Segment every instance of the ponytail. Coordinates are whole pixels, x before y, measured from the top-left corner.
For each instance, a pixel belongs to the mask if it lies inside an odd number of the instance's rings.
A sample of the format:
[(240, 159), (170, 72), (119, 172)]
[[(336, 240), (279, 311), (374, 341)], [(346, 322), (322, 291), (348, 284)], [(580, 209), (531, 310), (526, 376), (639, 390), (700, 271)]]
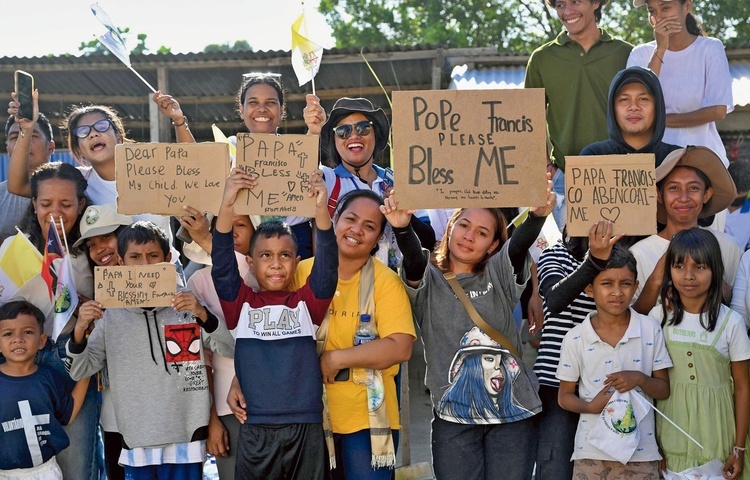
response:
[(706, 36), (706, 33), (702, 26), (701, 22), (690, 12), (688, 12), (686, 18), (686, 28), (688, 32), (693, 35), (700, 36)]

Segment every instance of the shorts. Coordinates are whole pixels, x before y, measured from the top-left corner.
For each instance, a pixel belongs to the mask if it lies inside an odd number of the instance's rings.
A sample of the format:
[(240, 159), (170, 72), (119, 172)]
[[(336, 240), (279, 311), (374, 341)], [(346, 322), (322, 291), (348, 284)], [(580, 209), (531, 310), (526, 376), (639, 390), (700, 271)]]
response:
[(658, 465), (659, 461), (633, 462), (623, 464), (617, 461), (613, 461), (586, 459), (574, 460), (573, 478), (594, 478), (603, 480), (626, 479), (639, 480), (656, 479), (660, 478)]
[(0, 470), (0, 480), (63, 480), (62, 472), (54, 456), (46, 462), (36, 467), (7, 470)]

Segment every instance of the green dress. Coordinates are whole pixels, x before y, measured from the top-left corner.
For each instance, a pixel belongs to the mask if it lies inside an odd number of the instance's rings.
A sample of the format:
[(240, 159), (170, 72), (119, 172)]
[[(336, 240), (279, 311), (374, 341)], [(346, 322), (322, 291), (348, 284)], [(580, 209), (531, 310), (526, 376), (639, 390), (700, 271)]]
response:
[[(731, 453), (735, 438), (734, 400), (730, 361), (716, 349), (716, 342), (724, 338), (721, 334), (726, 327), (732, 311), (725, 307), (727, 314), (719, 317), (713, 342), (711, 345), (673, 340), (674, 330), (684, 325), (664, 327), (665, 342), (674, 366), (668, 370), (670, 382), (670, 395), (668, 399), (658, 401), (657, 408), (704, 446), (702, 450), (661, 416), (656, 414), (657, 440), (667, 459), (667, 467), (670, 471), (679, 472), (704, 464), (718, 457), (723, 464)], [(746, 454), (741, 479), (750, 479), (750, 465)]]

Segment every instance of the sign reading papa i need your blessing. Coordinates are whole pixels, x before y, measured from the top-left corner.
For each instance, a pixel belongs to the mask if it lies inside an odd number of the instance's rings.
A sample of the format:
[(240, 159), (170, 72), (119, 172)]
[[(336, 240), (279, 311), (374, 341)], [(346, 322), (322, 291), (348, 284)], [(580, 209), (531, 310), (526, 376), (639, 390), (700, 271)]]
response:
[(393, 92), (393, 124), (394, 176), (397, 194), (402, 207), (408, 209), (466, 207), (538, 206), (546, 204), (546, 135), (544, 89), (503, 89), (497, 90), (448, 90)]
[(170, 306), (173, 298), (176, 293), (177, 278), (175, 264), (165, 263), (131, 266), (96, 267), (94, 272), (95, 288), (94, 298), (106, 308), (117, 308)]
[(217, 214), (221, 203), (226, 178), (229, 173), (229, 152), (227, 143), (129, 143), (117, 145), (115, 150), (117, 201), (117, 209), (119, 213), (133, 215), (149, 213), (159, 215), (184, 215), (183, 205), (189, 205), (201, 211)]
[(571, 237), (584, 237), (588, 235), (593, 223), (601, 219), (610, 220), (614, 225), (614, 234), (623, 233), (629, 235), (649, 235), (657, 233), (656, 217), (657, 197), (655, 170), (655, 158), (653, 154), (631, 154), (625, 155), (581, 156), (566, 157), (565, 181), (567, 210), (567, 231)]
[(247, 173), (256, 175), (258, 185), (254, 188), (241, 191), (234, 206), (235, 214), (315, 217), (315, 198), (309, 197), (311, 175), (318, 167), (318, 150), (319, 140), (317, 135), (300, 135), (294, 134), (284, 135), (239, 133), (237, 137), (237, 148), (236, 165)]

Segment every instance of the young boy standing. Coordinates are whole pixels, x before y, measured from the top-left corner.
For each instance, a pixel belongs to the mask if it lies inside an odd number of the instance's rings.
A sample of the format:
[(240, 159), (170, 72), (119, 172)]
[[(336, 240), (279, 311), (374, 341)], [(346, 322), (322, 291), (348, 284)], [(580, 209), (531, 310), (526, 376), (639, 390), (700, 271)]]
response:
[[(209, 418), (210, 399), (201, 346), (201, 327), (211, 338), (211, 345), (222, 355), (233, 355), (233, 340), (223, 323), (200, 304), (193, 294), (183, 291), (174, 296), (172, 307), (140, 308), (110, 308), (105, 311), (100, 306), (95, 318), (100, 318), (88, 339), (84, 335), (90, 321), (79, 319), (67, 347), (70, 375), (75, 379), (89, 376), (107, 366), (117, 425), (123, 437), (123, 448), (119, 459), (128, 479), (180, 479), (201, 480)], [(168, 238), (164, 231), (153, 223), (140, 221), (126, 227), (118, 236), (118, 252), (124, 266), (153, 264), (171, 260)]]
[(595, 300), (596, 311), (589, 314), (583, 322), (568, 332), (564, 338), (557, 374), (560, 384), (558, 399), (561, 408), (580, 414), (572, 459), (574, 463), (574, 478), (595, 475), (604, 480), (623, 477), (644, 479), (659, 477), (658, 463), (660, 459), (654, 433), (654, 415), (652, 409), (638, 424), (641, 439), (628, 464), (623, 464), (586, 441), (600, 414), (616, 389), (620, 394), (634, 389), (648, 400), (668, 398), (669, 394), (669, 382), (667, 370), (673, 364), (666, 350), (662, 330), (655, 319), (638, 313), (629, 306), (637, 286), (635, 260), (631, 252), (615, 244), (606, 266), (586, 288), (585, 292)]
[(287, 225), (280, 222), (261, 223), (256, 230), (250, 242), (250, 256), (246, 259), (259, 284), (259, 291), (254, 291), (241, 280), (233, 248), (232, 227), (233, 206), (240, 190), (256, 186), (255, 178), (235, 168), (228, 178), (213, 237), (211, 273), (227, 324), (236, 337), (235, 378), (246, 401), (245, 409), (247, 416), (240, 429), (236, 464), (235, 477), (245, 479), (324, 479), (326, 454), (322, 420), (323, 382), (316, 350), (315, 325), (319, 326), (326, 314), (338, 282), (338, 253), (336, 241), (326, 203), (327, 195), (322, 173), (316, 170), (311, 179), (311, 196), (316, 196), (316, 249), (312, 272), (306, 284), (297, 291), (290, 290), (299, 260), (295, 237)]
[(38, 308), (26, 301), (13, 301), (0, 306), (0, 352), (5, 360), (0, 366), (0, 418), (2, 429), (0, 439), (0, 478), (28, 478), (63, 479), (62, 473), (54, 457), (69, 445), (69, 439), (61, 427), (73, 421), (83, 403), (89, 383), (88, 377), (78, 382), (71, 392), (61, 374), (50, 368), (35, 364), (35, 355), (46, 344), (47, 336), (43, 333), (44, 315)]

